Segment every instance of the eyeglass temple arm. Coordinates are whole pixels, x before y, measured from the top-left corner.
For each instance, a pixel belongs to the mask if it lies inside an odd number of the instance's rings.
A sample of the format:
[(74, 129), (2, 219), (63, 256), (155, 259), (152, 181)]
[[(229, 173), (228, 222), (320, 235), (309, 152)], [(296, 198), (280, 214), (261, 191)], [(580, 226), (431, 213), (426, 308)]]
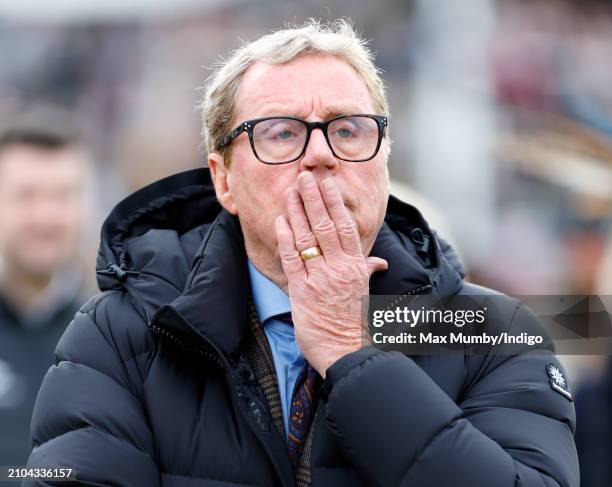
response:
[(223, 138), (219, 146), (220, 149), (223, 148), (229, 144), (237, 137), (243, 132), (249, 128), (249, 124), (250, 123), (246, 122), (230, 131), (230, 133)]

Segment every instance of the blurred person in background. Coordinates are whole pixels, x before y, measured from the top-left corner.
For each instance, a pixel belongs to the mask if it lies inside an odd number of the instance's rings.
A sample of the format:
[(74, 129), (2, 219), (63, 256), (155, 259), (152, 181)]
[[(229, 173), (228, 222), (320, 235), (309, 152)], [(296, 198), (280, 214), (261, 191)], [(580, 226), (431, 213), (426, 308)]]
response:
[[(581, 468), (581, 487), (589, 487), (612, 486), (612, 480), (612, 404), (612, 361), (610, 356), (589, 356), (580, 358), (586, 365), (582, 380), (576, 390), (576, 413), (578, 424), (576, 435), (576, 440)], [(598, 268), (595, 291), (600, 297), (608, 311), (608, 316), (612, 318), (612, 238), (608, 238), (604, 255)], [(607, 208), (608, 215), (612, 214), (612, 201), (610, 201)], [(612, 225), (607, 228), (612, 237)], [(612, 330), (608, 336), (612, 336)]]
[(612, 485), (612, 362), (609, 357), (601, 357), (593, 356), (588, 372), (583, 378), (576, 390), (576, 415), (578, 424), (575, 437), (580, 463), (580, 487), (599, 487)]
[(0, 132), (0, 465), (22, 465), (26, 463), (29, 450), (29, 427), (32, 410), (38, 389), (45, 373), (53, 362), (53, 351), (64, 329), (73, 317), (84, 297), (80, 290), (83, 283), (79, 254), (86, 204), (85, 194), (91, 171), (90, 155), (70, 119), (63, 111), (47, 108), (27, 113), (12, 119), (13, 123)]

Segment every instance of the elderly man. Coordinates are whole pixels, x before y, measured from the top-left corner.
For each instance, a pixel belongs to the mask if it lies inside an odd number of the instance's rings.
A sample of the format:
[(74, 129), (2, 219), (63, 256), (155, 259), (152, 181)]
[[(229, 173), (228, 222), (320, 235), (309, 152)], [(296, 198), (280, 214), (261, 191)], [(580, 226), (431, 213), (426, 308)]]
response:
[[(84, 485), (143, 486), (339, 486), (378, 485), (530, 486), (577, 485), (577, 460), (573, 441), (574, 413), (571, 397), (551, 388), (546, 367), (552, 364), (561, 369), (551, 352), (506, 355), (413, 357), (368, 346), (361, 315), (361, 298), (370, 294), (434, 294), (447, 297), (464, 291), (462, 272), (451, 249), (436, 238), (415, 208), (388, 196), (388, 110), (383, 85), (368, 50), (345, 21), (322, 27), (314, 21), (300, 28), (281, 30), (244, 46), (232, 55), (210, 80), (202, 107), (209, 167), (173, 176), (143, 189), (120, 203), (104, 224), (98, 264), (99, 285), (104, 292), (84, 306), (57, 346), (55, 363), (42, 386), (32, 421), (33, 449), (28, 465), (70, 465)], [(506, 297), (498, 318), (519, 329), (537, 326), (537, 320), (518, 303)]]

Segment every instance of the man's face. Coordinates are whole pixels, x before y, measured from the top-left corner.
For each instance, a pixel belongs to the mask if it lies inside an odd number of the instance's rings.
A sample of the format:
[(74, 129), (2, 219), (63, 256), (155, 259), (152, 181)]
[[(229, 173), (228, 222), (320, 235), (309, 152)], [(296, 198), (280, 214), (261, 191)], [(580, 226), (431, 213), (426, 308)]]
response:
[(83, 159), (84, 155), (79, 150), (70, 148), (55, 150), (17, 144), (5, 148), (0, 153), (0, 255), (6, 264), (19, 269), (33, 276), (48, 277), (75, 251), (79, 239), (83, 214), (83, 193), (86, 165)]
[[(253, 153), (246, 132), (232, 142), (231, 166), (227, 172), (227, 193), (220, 198), (225, 208), (239, 216), (248, 251), (277, 257), (274, 222), (277, 215), (286, 214), (284, 193), (286, 188), (296, 185), (296, 178), (302, 171), (311, 171), (318, 182), (328, 176), (334, 179), (357, 226), (364, 253), (368, 255), (384, 219), (389, 189), (387, 162), (388, 147), (385, 140), (375, 158), (365, 162), (347, 162), (336, 158), (328, 146), (321, 130), (314, 129), (305, 153), (298, 161), (280, 165), (267, 165), (257, 160)], [(288, 63), (275, 65), (256, 63), (248, 69), (241, 83), (234, 126), (246, 120), (274, 115), (298, 117), (307, 121), (324, 121), (339, 115), (376, 114), (371, 96), (361, 76), (346, 62), (331, 56), (310, 55), (299, 57)], [(224, 169), (218, 167), (216, 173)]]

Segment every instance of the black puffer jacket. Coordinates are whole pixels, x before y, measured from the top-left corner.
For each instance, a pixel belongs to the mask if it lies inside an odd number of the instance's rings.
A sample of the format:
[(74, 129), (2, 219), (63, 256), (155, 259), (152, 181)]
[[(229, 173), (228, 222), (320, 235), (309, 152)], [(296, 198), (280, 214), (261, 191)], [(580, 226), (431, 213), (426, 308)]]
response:
[[(103, 226), (98, 269), (101, 293), (81, 309), (57, 346), (55, 363), (43, 382), (33, 416), (31, 465), (73, 465), (82, 485), (208, 487), (295, 485), (282, 436), (270, 424), (269, 411), (249, 408), (256, 382), (236, 369), (247, 330), (248, 271), (239, 221), (218, 207), (207, 170), (199, 169), (170, 177), (135, 193), (117, 206)], [(556, 361), (551, 352), (517, 355), (413, 357), (367, 347), (342, 358), (330, 368), (325, 386), (330, 395), (319, 401), (311, 457), (313, 486), (558, 486), (578, 486), (578, 467), (573, 437), (574, 411), (572, 402), (550, 388), (545, 366)], [(374, 294), (400, 294), (418, 288), (449, 296), (463, 289), (462, 273), (452, 250), (433, 236), (417, 210), (391, 197), (387, 217), (372, 253), (390, 261), (390, 269), (372, 279)], [(511, 331), (539, 327), (536, 318), (510, 297), (497, 310)], [(416, 226), (433, 239), (429, 254), (408, 237)]]

